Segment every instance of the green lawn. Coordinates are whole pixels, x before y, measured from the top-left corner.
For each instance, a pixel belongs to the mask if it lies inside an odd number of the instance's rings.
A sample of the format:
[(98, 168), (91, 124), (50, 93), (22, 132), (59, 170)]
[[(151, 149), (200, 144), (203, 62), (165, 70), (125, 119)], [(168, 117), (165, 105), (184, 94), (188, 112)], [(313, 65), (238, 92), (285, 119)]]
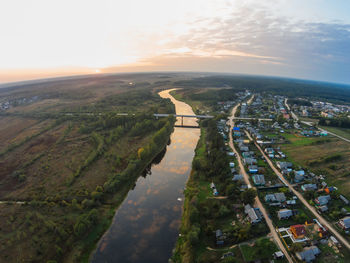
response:
[(246, 262), (254, 261), (260, 259), (271, 259), (273, 258), (272, 254), (277, 251), (278, 251), (278, 249), (275, 244), (267, 238), (262, 238), (257, 240), (257, 241), (254, 245), (248, 244), (244, 244), (240, 245), (240, 248), (244, 258)]

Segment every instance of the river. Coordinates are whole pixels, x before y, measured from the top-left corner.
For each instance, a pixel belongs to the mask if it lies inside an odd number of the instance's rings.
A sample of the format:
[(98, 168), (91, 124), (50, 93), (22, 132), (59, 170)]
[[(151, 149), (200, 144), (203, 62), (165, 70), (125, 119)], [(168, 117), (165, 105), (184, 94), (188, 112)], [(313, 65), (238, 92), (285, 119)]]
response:
[[(141, 177), (137, 180), (135, 188), (129, 192), (126, 198), (115, 214), (111, 225), (98, 244), (96, 250), (92, 256), (91, 262), (96, 263), (162, 263), (167, 262), (170, 257), (179, 233), (184, 196), (183, 191), (191, 170), (191, 164), (194, 156), (194, 152), (200, 133), (199, 129), (176, 127), (171, 136), (171, 143), (167, 147), (166, 152), (162, 160), (157, 164), (151, 166), (151, 172), (145, 177)], [(162, 98), (170, 98), (175, 105), (177, 114), (183, 114), (194, 115), (191, 107), (185, 103), (177, 100), (169, 94), (171, 90), (166, 90), (159, 93)], [(196, 121), (192, 119), (187, 119), (183, 121), (185, 125), (197, 125)]]

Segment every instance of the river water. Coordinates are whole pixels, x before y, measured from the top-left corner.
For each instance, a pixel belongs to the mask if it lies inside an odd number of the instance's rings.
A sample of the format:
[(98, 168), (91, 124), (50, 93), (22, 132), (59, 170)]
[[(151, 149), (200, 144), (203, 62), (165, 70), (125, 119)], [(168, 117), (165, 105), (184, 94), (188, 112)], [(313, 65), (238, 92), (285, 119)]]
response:
[[(92, 256), (91, 262), (96, 263), (115, 263), (162, 263), (167, 262), (170, 257), (179, 233), (183, 203), (183, 191), (187, 180), (190, 173), (192, 160), (194, 156), (194, 152), (200, 133), (199, 129), (176, 127), (171, 136), (171, 143), (167, 147), (165, 154), (162, 160), (157, 164), (152, 165), (150, 172), (146, 177), (141, 177), (137, 180), (135, 188), (129, 192), (127, 197), (117, 211), (114, 217), (111, 225), (98, 244), (97, 249)], [(173, 98), (169, 93), (172, 90), (167, 90), (159, 93), (162, 98), (170, 98), (175, 105), (177, 114), (183, 114), (194, 115), (190, 106)], [(195, 120), (191, 119), (185, 119), (183, 124), (192, 126), (197, 124)], [(180, 119), (176, 122), (180, 123)]]

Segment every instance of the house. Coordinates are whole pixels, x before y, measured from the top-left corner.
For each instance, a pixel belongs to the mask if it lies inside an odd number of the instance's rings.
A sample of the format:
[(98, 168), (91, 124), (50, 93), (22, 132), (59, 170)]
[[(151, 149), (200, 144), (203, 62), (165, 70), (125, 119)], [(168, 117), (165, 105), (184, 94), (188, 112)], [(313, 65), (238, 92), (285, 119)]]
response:
[(297, 170), (299, 171), (294, 171), (295, 176), (296, 175), (303, 176), (305, 175), (305, 171), (303, 170)]
[(267, 194), (264, 199), (265, 199), (265, 202), (276, 202), (277, 201), (275, 195), (273, 194)]
[(287, 200), (286, 203), (288, 205), (296, 205), (296, 200)]
[(243, 175), (239, 174), (236, 174), (234, 175), (232, 180), (235, 181), (243, 181), (244, 180)]
[(230, 251), (231, 252), (227, 252), (222, 255), (221, 259), (224, 259), (230, 257), (234, 257), (234, 253)]
[(258, 171), (258, 166), (254, 165), (249, 165), (248, 168), (249, 173), (257, 173)]
[(304, 191), (314, 191), (318, 189), (318, 188), (316, 184), (305, 184), (301, 186), (301, 189)]
[(278, 251), (274, 253), (273, 254), (274, 259), (280, 259), (284, 258), (284, 256), (283, 252), (279, 251)]
[(241, 132), (235, 131), (233, 132), (235, 133), (233, 133), (235, 137), (240, 137), (242, 135)]
[(227, 155), (230, 156), (235, 156), (235, 153), (233, 152), (228, 152)]
[(219, 194), (216, 188), (213, 189), (213, 194), (214, 196), (218, 196)]
[(322, 131), (318, 134), (321, 136), (328, 136), (328, 132), (326, 131)]
[(211, 190), (212, 189), (215, 189), (216, 187), (214, 183), (212, 182), (210, 185)]
[(225, 234), (224, 236), (221, 230), (219, 229), (215, 231), (216, 237), (216, 245), (223, 245), (226, 238)]
[(286, 157), (284, 153), (280, 151), (278, 151), (278, 155), (279, 154), (281, 158), (285, 158)]
[(241, 152), (245, 152), (249, 151), (249, 147), (247, 146), (243, 146), (239, 147), (239, 148)]
[(293, 211), (289, 209), (282, 209), (277, 212), (277, 217), (278, 215), (279, 220), (291, 218), (289, 217), (293, 216)]
[[(239, 145), (238, 145), (241, 152), (248, 152), (249, 151), (249, 147), (247, 146), (243, 143), (239, 143)], [(244, 140), (243, 141), (244, 143)]]
[(290, 227), (290, 231), (291, 231), (294, 237), (294, 238), (299, 239), (300, 239), (304, 238), (306, 234), (306, 230), (304, 226), (305, 225), (294, 225)]
[(257, 160), (254, 158), (247, 157), (243, 159), (243, 162), (247, 165), (252, 165), (257, 164)]
[(330, 195), (322, 195), (324, 196), (319, 196), (319, 197), (315, 199), (315, 203), (320, 206), (322, 206), (328, 204), (328, 203), (331, 199)]
[(277, 162), (277, 166), (280, 170), (289, 169), (287, 168), (292, 168), (293, 164), (289, 162)]
[(285, 202), (286, 201), (286, 197), (284, 193), (276, 193), (274, 194), (278, 202)]
[(272, 148), (267, 148), (263, 151), (265, 151), (265, 153), (270, 154), (274, 154), (274, 149)]
[(339, 220), (339, 225), (345, 230), (346, 230), (350, 229), (350, 217), (346, 217)]
[(256, 174), (258, 175), (254, 175), (253, 174), (252, 179), (255, 185), (260, 186), (266, 185), (265, 184), (265, 180), (264, 175)]
[(296, 183), (301, 182), (304, 180), (304, 175), (302, 175), (298, 173), (296, 173), (294, 179), (294, 180)]
[(349, 203), (349, 201), (342, 195), (340, 195), (339, 197), (347, 206)]
[(310, 247), (305, 247), (302, 252), (297, 252), (296, 255), (299, 260), (307, 262), (311, 262), (315, 260), (317, 255), (321, 253), (320, 249), (316, 246), (312, 246)]
[(243, 152), (242, 155), (243, 158), (249, 158), (254, 156), (254, 152), (250, 151), (248, 152)]
[(261, 220), (261, 216), (258, 210), (253, 208), (249, 205), (249, 204), (245, 206), (245, 212), (248, 216), (249, 217), (249, 221), (252, 223), (259, 223)]
[(319, 206), (318, 209), (321, 213), (324, 213), (328, 211), (328, 209), (327, 205), (321, 205), (323, 206)]
[(272, 194), (267, 194), (265, 197), (265, 201), (268, 202), (284, 202), (286, 201), (286, 197), (285, 197), (284, 193), (276, 193)]
[(230, 162), (229, 164), (230, 168), (231, 168), (235, 167), (235, 163), (234, 162)]

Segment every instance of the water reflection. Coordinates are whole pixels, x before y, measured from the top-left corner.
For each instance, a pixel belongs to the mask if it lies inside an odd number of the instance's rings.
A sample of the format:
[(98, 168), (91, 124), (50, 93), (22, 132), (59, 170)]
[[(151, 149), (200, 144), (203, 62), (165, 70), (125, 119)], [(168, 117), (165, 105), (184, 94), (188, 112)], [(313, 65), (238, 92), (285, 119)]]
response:
[[(159, 164), (153, 164), (150, 170), (147, 170), (145, 176), (138, 179), (134, 190), (130, 191), (126, 199), (116, 213), (110, 228), (99, 242), (97, 250), (93, 256), (92, 262), (133, 262), (148, 263), (167, 262), (175, 243), (178, 233), (183, 203), (177, 200), (179, 198), (183, 199), (183, 191), (185, 184), (190, 172), (191, 163), (194, 155), (194, 150), (199, 137), (199, 129), (175, 128), (174, 132), (171, 137), (171, 143), (163, 153), (164, 158), (158, 158)], [(170, 98), (175, 105), (177, 114), (194, 114), (191, 108), (187, 104), (177, 101), (170, 96), (166, 90), (159, 94), (164, 98)], [(186, 120), (186, 125), (196, 125), (195, 120)]]

